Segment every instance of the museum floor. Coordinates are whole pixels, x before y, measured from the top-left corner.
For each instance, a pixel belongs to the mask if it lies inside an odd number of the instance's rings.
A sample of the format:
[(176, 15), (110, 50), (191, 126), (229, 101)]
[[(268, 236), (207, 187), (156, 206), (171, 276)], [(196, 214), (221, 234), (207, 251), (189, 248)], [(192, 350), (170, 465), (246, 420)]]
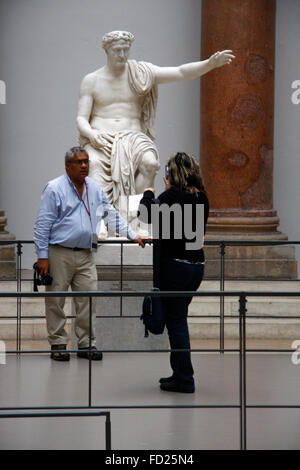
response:
[[(130, 353), (106, 353), (102, 362), (92, 364), (92, 404), (111, 411), (112, 435), (112, 449), (153, 449), (239, 449), (239, 408), (221, 408), (178, 408), (164, 408), (132, 409), (130, 406), (239, 405), (239, 356), (235, 353), (193, 353), (196, 384), (196, 394), (187, 395), (160, 391), (157, 379), (169, 373), (168, 354), (159, 352)], [(50, 360), (48, 354), (25, 354), (18, 356), (9, 354), (6, 365), (0, 365), (0, 407), (88, 406), (88, 362), (73, 355), (69, 363), (60, 363)], [(0, 419), (0, 449), (103, 449), (105, 436), (104, 417), (79, 418)], [(291, 363), (291, 353), (270, 353), (247, 353), (247, 405), (299, 405), (300, 367)], [(300, 409), (268, 409), (252, 408), (247, 410), (247, 449), (300, 449)], [(246, 344), (248, 348), (291, 348), (290, 344), (281, 342), (263, 343), (258, 341)], [(218, 347), (217, 343), (201, 341), (193, 344), (193, 348)], [(34, 343), (35, 349), (45, 348), (45, 342)], [(30, 349), (33, 344), (24, 342), (22, 349)], [(225, 342), (225, 348), (236, 346)], [(7, 344), (7, 350), (13, 345)], [(119, 406), (128, 408), (119, 410)]]

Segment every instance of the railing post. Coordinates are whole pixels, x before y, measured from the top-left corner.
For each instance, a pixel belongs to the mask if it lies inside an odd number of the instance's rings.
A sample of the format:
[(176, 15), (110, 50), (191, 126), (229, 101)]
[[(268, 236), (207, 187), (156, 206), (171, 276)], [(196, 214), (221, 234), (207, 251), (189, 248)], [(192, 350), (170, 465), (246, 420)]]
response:
[(240, 450), (247, 450), (247, 437), (246, 430), (247, 432), (246, 413), (246, 310), (246, 297), (245, 293), (241, 293), (239, 299), (239, 343), (240, 341), (239, 349), (239, 358), (240, 400)]
[[(21, 327), (22, 305), (22, 300), (21, 296), (17, 298), (17, 330), (16, 339), (17, 337), (16, 343), (17, 351), (21, 351)], [(21, 257), (22, 255), (22, 245), (18, 240), (17, 245), (17, 270), (16, 268), (17, 274), (17, 292), (20, 293), (22, 289), (22, 271), (21, 273), (22, 267)]]
[(88, 396), (89, 394), (88, 401), (88, 406), (91, 407), (92, 405), (92, 354), (91, 350), (92, 344), (92, 297), (90, 294), (89, 299), (89, 352), (88, 356), (89, 360), (89, 371), (88, 392)]
[[(222, 294), (220, 297), (220, 353), (224, 353), (224, 297)], [(223, 240), (220, 244), (220, 253), (221, 257), (220, 262), (220, 291), (224, 293), (224, 285), (225, 287), (224, 278), (224, 273), (225, 243)]]
[(110, 417), (110, 413), (109, 411), (106, 415), (105, 429), (106, 433), (105, 435), (106, 439), (106, 450), (111, 450), (111, 424)]
[[(122, 292), (123, 288), (123, 257), (124, 255), (123, 250), (123, 246), (124, 246), (122, 242), (121, 243), (121, 260), (120, 258), (121, 263), (120, 280), (120, 289)], [(121, 294), (120, 299), (120, 317), (122, 317), (123, 313), (123, 298)]]

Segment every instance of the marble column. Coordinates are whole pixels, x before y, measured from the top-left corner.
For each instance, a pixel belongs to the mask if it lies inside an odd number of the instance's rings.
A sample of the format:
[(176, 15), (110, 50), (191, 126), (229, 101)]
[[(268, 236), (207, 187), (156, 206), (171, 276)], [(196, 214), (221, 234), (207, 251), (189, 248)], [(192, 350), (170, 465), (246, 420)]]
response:
[[(245, 239), (274, 240), (287, 239), (286, 235), (278, 231), (279, 219), (273, 207), (273, 140), (274, 118), (274, 71), (276, 0), (202, 0), (202, 19), (201, 58), (209, 57), (215, 51), (226, 49), (233, 49), (236, 58), (232, 64), (212, 71), (201, 79), (201, 166), (210, 201), (211, 209), (207, 232), (207, 239)], [(247, 256), (257, 257), (254, 248), (253, 253)], [(293, 276), (295, 273), (295, 262), (293, 262)], [(277, 269), (278, 275), (282, 272)]]
[[(0, 245), (0, 279), (3, 279), (11, 277), (15, 277), (16, 273), (15, 252), (15, 247), (12, 245)], [(5, 230), (5, 228), (7, 221), (4, 211), (0, 209), (0, 241), (7, 240), (14, 240), (15, 236)]]

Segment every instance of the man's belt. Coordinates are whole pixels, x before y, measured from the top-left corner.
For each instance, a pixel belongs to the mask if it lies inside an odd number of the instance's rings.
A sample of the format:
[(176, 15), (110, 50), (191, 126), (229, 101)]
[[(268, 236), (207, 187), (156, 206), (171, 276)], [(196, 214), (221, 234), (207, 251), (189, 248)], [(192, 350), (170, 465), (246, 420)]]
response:
[(75, 247), (71, 248), (73, 247), (66, 247), (59, 244), (50, 244), (50, 246), (57, 246), (68, 249), (75, 251), (80, 251), (88, 249), (89, 248), (83, 248)]

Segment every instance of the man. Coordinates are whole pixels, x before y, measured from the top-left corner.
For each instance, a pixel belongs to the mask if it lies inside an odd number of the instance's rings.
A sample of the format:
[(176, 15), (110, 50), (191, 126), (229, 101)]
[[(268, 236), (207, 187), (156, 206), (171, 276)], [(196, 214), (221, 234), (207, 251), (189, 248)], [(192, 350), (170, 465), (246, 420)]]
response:
[(157, 100), (157, 85), (171, 82), (195, 79), (215, 68), (231, 63), (234, 58), (231, 49), (215, 53), (207, 60), (185, 64), (177, 67), (160, 67), (150, 63), (128, 60), (131, 45), (135, 37), (131, 33), (124, 31), (114, 31), (104, 35), (102, 45), (107, 55), (107, 65), (85, 76), (81, 84), (77, 120), (77, 125), (80, 133), (79, 141), (84, 147), (89, 155), (91, 166), (90, 174), (99, 184), (105, 192), (110, 203), (120, 210), (120, 197), (142, 193), (146, 187), (152, 187), (154, 183), (154, 178), (159, 168), (158, 152), (153, 142), (154, 136), (154, 125)]
[[(88, 177), (89, 171), (89, 160), (88, 155), (82, 147), (73, 147), (66, 153), (65, 160), (66, 173), (48, 183), (43, 191), (39, 212), (34, 230), (34, 238), (38, 260), (37, 264), (41, 275), (46, 275), (50, 272), (53, 279), (52, 285), (46, 287), (46, 291), (67, 291), (70, 285), (73, 291), (79, 290), (88, 291), (97, 290), (97, 274), (92, 252), (93, 246), (97, 245), (97, 238), (96, 234), (97, 226), (101, 219), (105, 218), (107, 224), (115, 231), (144, 247), (144, 241), (128, 225), (108, 202), (104, 192), (94, 180)], [(61, 297), (49, 297), (45, 299), (48, 334), (48, 338), (51, 345), (51, 358), (60, 361), (68, 361), (70, 357), (69, 353), (65, 352), (68, 341), (68, 336), (65, 328), (66, 318), (63, 310), (65, 299)], [(89, 297), (74, 297), (74, 301), (76, 313), (75, 328), (79, 348), (78, 357), (89, 358), (93, 360), (102, 360), (102, 353), (96, 349), (94, 328), (91, 333), (91, 339), (92, 351), (88, 350), (90, 342), (89, 321)]]

